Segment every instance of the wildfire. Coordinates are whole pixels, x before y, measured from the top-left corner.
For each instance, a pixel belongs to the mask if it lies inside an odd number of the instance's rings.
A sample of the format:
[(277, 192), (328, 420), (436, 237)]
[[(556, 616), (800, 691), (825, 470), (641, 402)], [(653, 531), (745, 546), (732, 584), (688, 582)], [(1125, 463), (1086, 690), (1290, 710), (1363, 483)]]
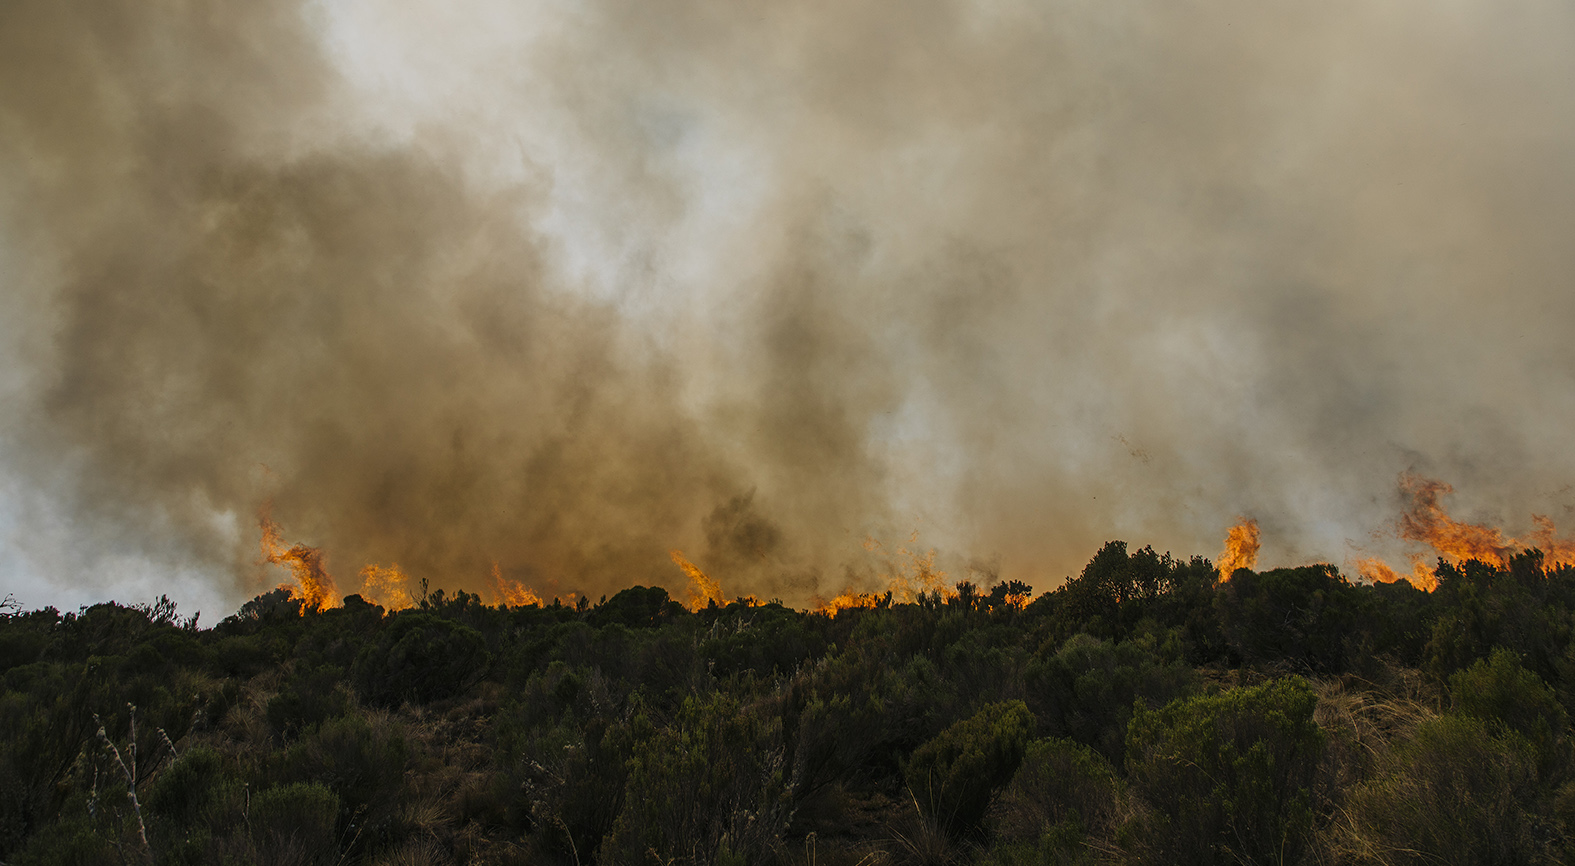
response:
[(380, 604), (390, 610), (402, 610), (414, 607), (415, 601), (408, 591), (409, 579), (396, 563), (386, 567), (375, 565), (368, 565), (362, 568), (360, 575), (362, 586), (360, 593), (364, 599), (374, 604)]
[(264, 559), (271, 564), (286, 566), (290, 571), (295, 584), (283, 583), (277, 588), (289, 591), (292, 598), (304, 600), (306, 609), (316, 611), (326, 610), (338, 604), (338, 597), (333, 580), (322, 565), (322, 554), (319, 549), (300, 544), (286, 548), (280, 527), (271, 520), (265, 511), (258, 519), (262, 530), (261, 549)]
[(1441, 497), (1454, 491), (1449, 484), (1407, 473), (1400, 477), (1400, 489), (1411, 498), (1411, 506), (1399, 517), (1400, 538), (1425, 543), (1444, 556), (1458, 560), (1473, 559), (1499, 567), (1505, 566), (1517, 548), (1516, 542), (1496, 528), (1456, 521), (1447, 514), (1439, 503)]
[[(894, 603), (913, 603), (924, 593), (935, 593), (942, 598), (953, 598), (957, 593), (946, 581), (947, 573), (935, 568), (936, 551), (932, 548), (922, 554), (901, 546), (892, 554), (884, 554), (882, 543), (867, 536), (864, 542), (864, 549), (882, 557), (885, 562), (890, 600)], [(856, 608), (874, 608), (886, 600), (886, 595), (873, 592), (861, 592), (848, 588), (830, 600), (817, 600), (815, 611), (833, 616), (840, 610)], [(907, 540), (910, 544), (918, 540), (918, 534), (916, 530)]]
[(1260, 547), (1260, 532), (1257, 520), (1241, 516), (1236, 524), (1229, 529), (1225, 541), (1225, 548), (1219, 558), (1218, 567), (1221, 581), (1228, 581), (1238, 568), (1254, 568)]
[(1373, 557), (1357, 559), (1356, 567), (1362, 578), (1374, 583), (1393, 583), (1404, 579), (1419, 589), (1430, 592), (1437, 588), (1438, 583), (1435, 575), (1425, 564), (1420, 555), (1412, 555), (1411, 559), (1412, 571), (1408, 574), (1400, 574), (1379, 558)]
[[(1397, 522), (1399, 536), (1403, 539), (1423, 543), (1444, 558), (1455, 561), (1476, 560), (1497, 568), (1504, 568), (1518, 551), (1533, 547), (1542, 551), (1545, 564), (1551, 566), (1575, 565), (1575, 541), (1557, 538), (1552, 520), (1544, 515), (1532, 515), (1536, 530), (1522, 540), (1507, 536), (1500, 528), (1460, 521), (1451, 517), (1441, 504), (1441, 498), (1454, 492), (1452, 485), (1406, 472), (1400, 476), (1399, 487), (1411, 501)], [(1437, 579), (1420, 554), (1411, 554), (1411, 573), (1402, 575), (1377, 558), (1360, 558), (1355, 565), (1362, 577), (1375, 582), (1390, 582), (1404, 578), (1420, 589), (1430, 591), (1437, 588)]]
[(493, 605), (500, 607), (541, 606), (541, 600), (537, 593), (520, 582), (503, 577), (499, 565), (494, 561), (492, 568), (492, 589)]
[(698, 611), (707, 607), (713, 602), (720, 605), (726, 604), (719, 582), (704, 573), (701, 569), (685, 558), (681, 551), (675, 549), (670, 551), (671, 560), (689, 577), (689, 606), (691, 610)]

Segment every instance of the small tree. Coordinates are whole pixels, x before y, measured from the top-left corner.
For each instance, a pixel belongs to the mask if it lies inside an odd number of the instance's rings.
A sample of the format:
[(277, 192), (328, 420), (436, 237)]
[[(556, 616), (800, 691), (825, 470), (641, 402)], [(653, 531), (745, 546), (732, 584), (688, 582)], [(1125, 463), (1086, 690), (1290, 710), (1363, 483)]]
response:
[(951, 726), (916, 750), (904, 768), (908, 785), (922, 812), (955, 836), (970, 833), (979, 827), (989, 803), (991, 793), (1011, 779), (1021, 763), (1035, 720), (1022, 700), (988, 704), (973, 716)]
[(1157, 711), (1137, 710), (1128, 730), (1128, 761), (1130, 781), (1153, 809), (1144, 837), (1145, 853), (1164, 864), (1295, 862), (1312, 831), (1311, 787), (1323, 749), (1323, 734), (1312, 719), (1317, 696), (1301, 677), (1289, 677), (1257, 686), (1231, 689), (1221, 694), (1174, 701)]

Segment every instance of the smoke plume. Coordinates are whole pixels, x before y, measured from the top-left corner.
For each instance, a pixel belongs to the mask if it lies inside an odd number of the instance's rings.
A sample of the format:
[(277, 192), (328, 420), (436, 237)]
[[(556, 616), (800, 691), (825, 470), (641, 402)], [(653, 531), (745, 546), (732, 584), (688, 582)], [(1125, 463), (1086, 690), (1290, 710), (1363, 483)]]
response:
[(1575, 13), (1567, 4), (1158, 2), (1138, 0), (721, 3), (687, 0), (480, 2), (15, 0), (0, 6), (0, 395), (0, 579), (17, 588), (41, 579), (78, 597), (124, 593), (133, 570), (187, 581), (232, 605), (280, 579), (258, 556), (258, 513), (266, 508), (286, 543), (313, 546), (343, 593), (367, 565), (472, 591), (502, 579), (551, 595), (687, 582), (672, 549), (733, 594), (805, 600), (883, 584), (865, 539), (940, 550), (939, 564), (960, 578), (971, 568), (1050, 589), (1109, 538), (1208, 554), (1238, 513), (1258, 520), (1265, 564), (1397, 552), (1402, 540), (1370, 536), (1401, 509), (1400, 472), (1448, 479), (1468, 520), (1512, 522), (1571, 509), (1575, 274)]

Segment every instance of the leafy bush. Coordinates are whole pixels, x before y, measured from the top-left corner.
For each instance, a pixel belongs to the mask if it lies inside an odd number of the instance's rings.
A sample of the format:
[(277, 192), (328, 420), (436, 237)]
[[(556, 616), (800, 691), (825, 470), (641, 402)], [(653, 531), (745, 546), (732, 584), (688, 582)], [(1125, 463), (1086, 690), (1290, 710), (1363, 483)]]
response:
[(904, 768), (908, 787), (924, 813), (954, 835), (962, 835), (976, 830), (984, 817), (991, 793), (1011, 779), (1021, 761), (1035, 721), (1021, 700), (989, 704), (971, 717), (953, 725), (915, 751)]
[(315, 782), (289, 784), (262, 791), (252, 799), (248, 819), (258, 862), (287, 866), (310, 866), (336, 863), (339, 859), (336, 825), (339, 811), (339, 798), (324, 785)]
[(1350, 861), (1372, 863), (1425, 863), (1496, 864), (1553, 862), (1537, 827), (1546, 824), (1527, 806), (1536, 803), (1536, 749), (1524, 738), (1512, 732), (1497, 737), (1480, 719), (1451, 714), (1425, 722), (1389, 756), (1384, 773), (1348, 792), (1346, 813), (1349, 823), (1336, 848), (1339, 854)]
[(996, 841), (985, 862), (994, 864), (1071, 863), (1092, 858), (1087, 841), (1109, 838), (1116, 827), (1121, 790), (1113, 767), (1100, 753), (1067, 739), (1046, 739), (1029, 743), (1019, 769), (992, 804), (989, 817)]
[(1312, 828), (1313, 781), (1323, 749), (1324, 735), (1311, 718), (1318, 699), (1307, 683), (1297, 676), (1250, 687), (1235, 688), (1217, 695), (1178, 700), (1156, 711), (1137, 711), (1128, 732), (1128, 763), (1130, 782), (1152, 809), (1150, 826), (1141, 827), (1143, 854), (1165, 864), (1209, 864), (1223, 862), (1294, 862), (1304, 848)]
[(602, 849), (601, 862), (624, 864), (647, 863), (653, 853), (659, 863), (677, 861), (698, 864), (761, 861), (779, 845), (788, 806), (783, 781), (780, 725), (773, 719), (761, 719), (723, 694), (687, 700), (673, 726), (659, 730), (634, 751), (621, 813)]
[(1522, 667), (1513, 652), (1502, 648), (1494, 651), (1489, 659), (1476, 661), (1469, 669), (1456, 672), (1450, 679), (1450, 695), (1456, 712), (1514, 732), (1525, 738), (1537, 751), (1539, 764), (1545, 776), (1556, 776), (1568, 763), (1568, 748), (1565, 734), (1569, 720), (1553, 691), (1534, 673)]
[(485, 675), (491, 661), (484, 639), (476, 630), (429, 613), (407, 612), (398, 615), (375, 644), (364, 647), (357, 657), (354, 666), (354, 678), (362, 693), (372, 703), (393, 708), (403, 701), (424, 703), (457, 695)]

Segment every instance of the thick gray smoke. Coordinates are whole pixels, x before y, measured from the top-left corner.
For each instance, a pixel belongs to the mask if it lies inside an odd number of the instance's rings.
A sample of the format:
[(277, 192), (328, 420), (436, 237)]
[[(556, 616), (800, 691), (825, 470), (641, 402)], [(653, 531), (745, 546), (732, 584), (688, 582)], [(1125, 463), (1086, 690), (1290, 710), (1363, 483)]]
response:
[(550, 594), (686, 581), (667, 554), (677, 547), (734, 593), (803, 601), (877, 576), (932, 546), (954, 579), (978, 570), (1051, 588), (1109, 538), (1211, 556), (1238, 513), (1262, 522), (1265, 564), (1402, 551), (1382, 530), (1398, 511), (1395, 477), (1409, 469), (1454, 483), (1459, 514), (1523, 529), (1534, 511), (1564, 517), (1575, 500), (1575, 339), (1575, 9), (1563, 3), (962, 2), (413, 2), (13, 1), (0, 5), (0, 396), (0, 579), (31, 603), (168, 590), (235, 604), (281, 577), (258, 561), (256, 514), (267, 505), (287, 539), (320, 546), (344, 593), (363, 564), (394, 564), (439, 586), (483, 589), (493, 569)]

